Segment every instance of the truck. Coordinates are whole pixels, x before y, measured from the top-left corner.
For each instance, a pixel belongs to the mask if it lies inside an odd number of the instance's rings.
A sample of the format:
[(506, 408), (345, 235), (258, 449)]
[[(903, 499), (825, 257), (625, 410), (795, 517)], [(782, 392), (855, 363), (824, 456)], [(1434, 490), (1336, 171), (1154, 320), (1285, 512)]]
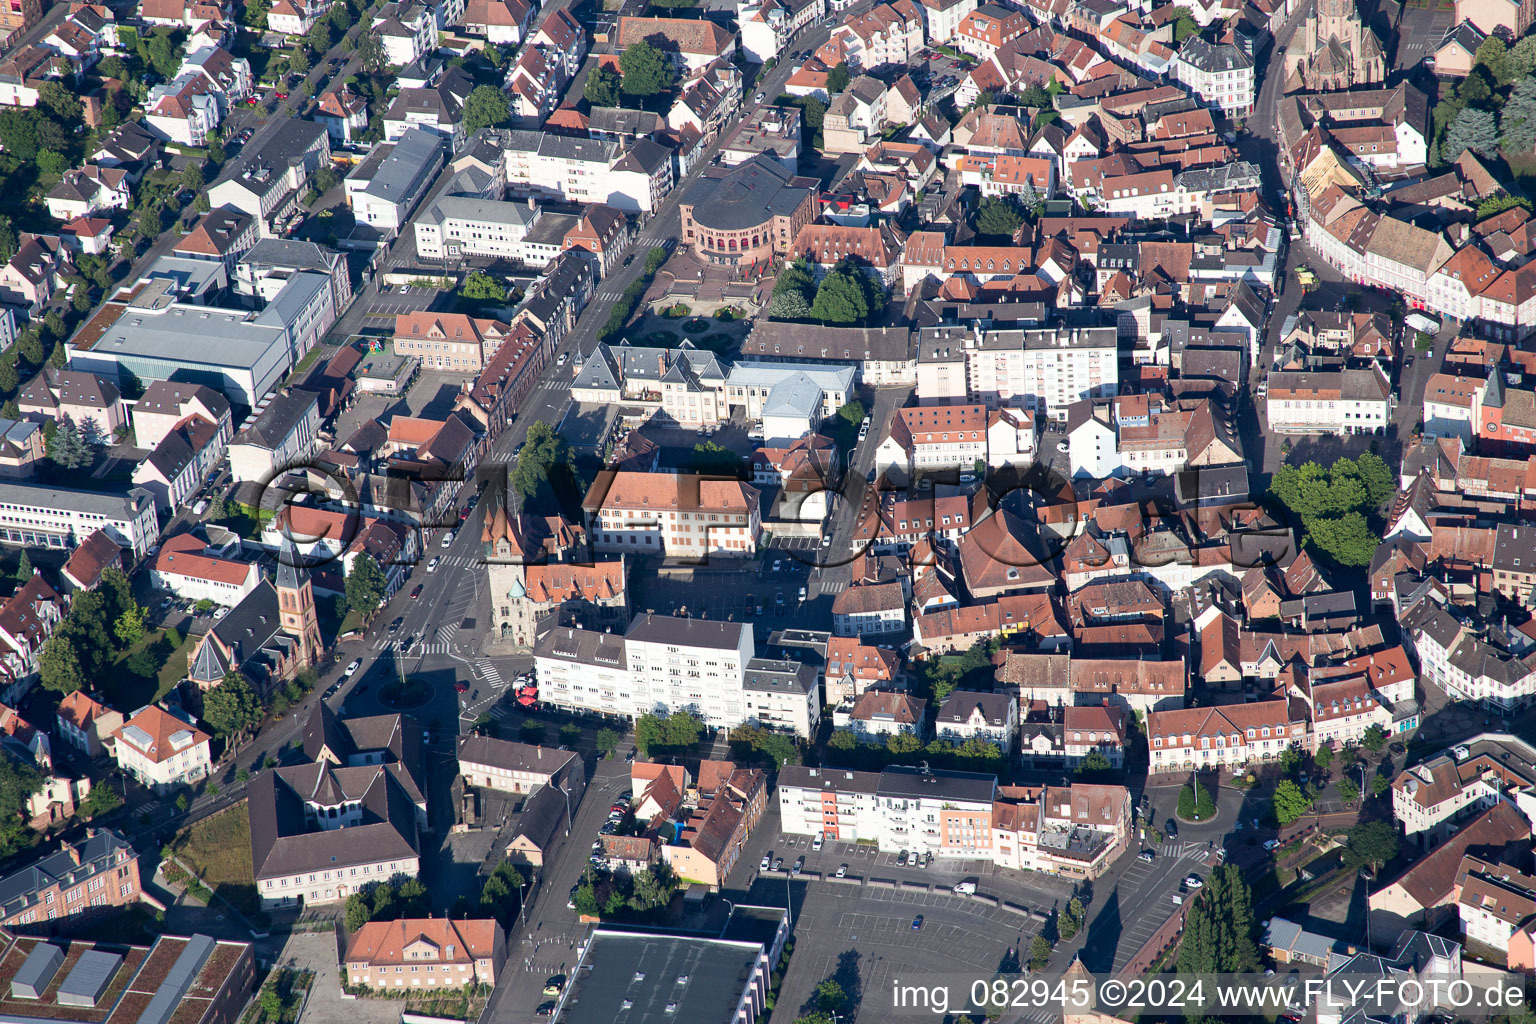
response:
[(1438, 319), (1422, 312), (1415, 311), (1407, 314), (1404, 318), (1404, 323), (1407, 328), (1434, 336), (1440, 331), (1441, 324)]

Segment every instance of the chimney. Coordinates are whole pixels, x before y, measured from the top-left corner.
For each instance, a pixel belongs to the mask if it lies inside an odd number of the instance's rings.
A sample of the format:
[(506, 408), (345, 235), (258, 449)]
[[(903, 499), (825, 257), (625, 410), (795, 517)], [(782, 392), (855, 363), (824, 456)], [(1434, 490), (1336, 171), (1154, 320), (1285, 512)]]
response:
[(79, 866), (82, 861), (81, 854), (79, 848), (73, 845), (65, 846), (65, 850), (68, 854), (70, 859), (74, 865)]

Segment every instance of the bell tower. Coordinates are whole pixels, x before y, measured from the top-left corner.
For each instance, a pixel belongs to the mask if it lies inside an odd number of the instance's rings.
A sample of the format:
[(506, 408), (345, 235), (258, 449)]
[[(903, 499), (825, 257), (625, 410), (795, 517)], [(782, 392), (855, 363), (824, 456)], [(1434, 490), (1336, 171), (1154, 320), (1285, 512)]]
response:
[(288, 534), (284, 533), (279, 551), (275, 587), (278, 597), (281, 628), (297, 639), (300, 646), (299, 661), (302, 666), (312, 665), (317, 661), (323, 648), (319, 629), (310, 573), (304, 559)]

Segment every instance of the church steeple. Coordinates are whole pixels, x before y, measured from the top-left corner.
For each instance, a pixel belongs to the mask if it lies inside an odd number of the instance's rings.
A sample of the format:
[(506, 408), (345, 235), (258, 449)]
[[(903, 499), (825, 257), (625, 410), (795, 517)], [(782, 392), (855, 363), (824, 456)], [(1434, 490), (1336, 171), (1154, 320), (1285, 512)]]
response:
[(320, 634), (310, 571), (306, 561), (288, 533), (283, 531), (279, 549), (275, 586), (279, 601), (279, 614), (283, 630), (299, 642), (298, 662), (302, 665), (309, 665), (318, 660), (323, 647)]

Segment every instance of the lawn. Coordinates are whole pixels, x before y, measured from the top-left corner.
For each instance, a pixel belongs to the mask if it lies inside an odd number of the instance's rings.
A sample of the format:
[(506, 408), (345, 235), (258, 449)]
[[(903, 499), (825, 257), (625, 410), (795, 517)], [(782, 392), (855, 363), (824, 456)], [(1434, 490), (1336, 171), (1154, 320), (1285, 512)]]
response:
[(177, 858), (196, 873), (214, 893), (254, 921), (264, 917), (256, 889), (251, 854), (248, 803), (242, 800), (239, 804), (195, 823), (180, 831), (170, 844)]
[[(192, 642), (190, 638), (167, 637), (167, 630), (154, 629), (147, 632), (143, 641), (131, 648), (107, 667), (107, 678), (102, 681), (102, 690), (114, 706), (129, 708), (143, 707), (164, 697), (186, 674), (187, 658)], [(180, 641), (173, 646), (171, 639)]]

